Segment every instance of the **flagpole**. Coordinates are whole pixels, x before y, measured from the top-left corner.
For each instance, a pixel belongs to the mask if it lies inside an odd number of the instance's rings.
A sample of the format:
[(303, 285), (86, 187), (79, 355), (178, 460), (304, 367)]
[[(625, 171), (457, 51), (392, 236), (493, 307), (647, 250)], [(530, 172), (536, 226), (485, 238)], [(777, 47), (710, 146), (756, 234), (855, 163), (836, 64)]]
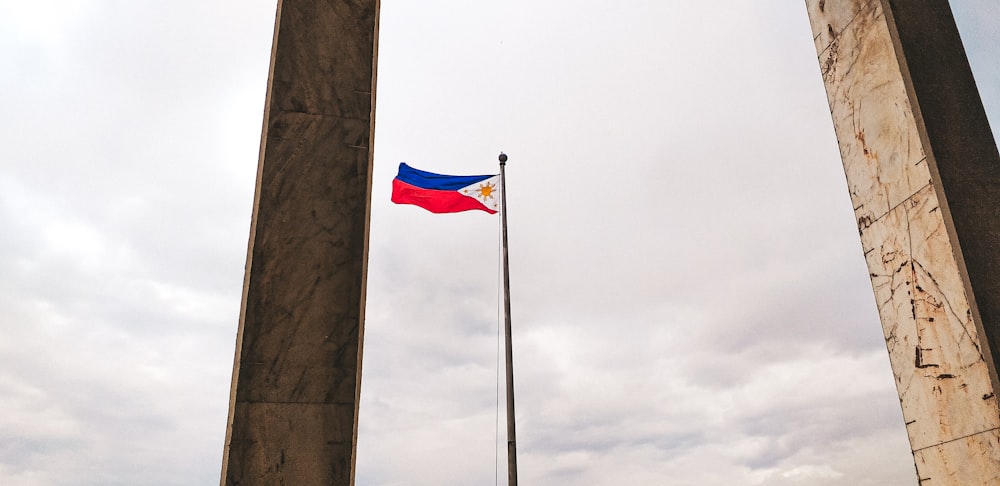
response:
[(507, 433), (508, 481), (508, 486), (517, 486), (516, 447), (512, 354), (512, 345), (509, 280), (507, 220), (505, 181), (505, 166), (507, 159), (507, 155), (501, 152), (499, 156), (502, 236), (503, 281), (504, 291), (505, 339), (506, 385)]

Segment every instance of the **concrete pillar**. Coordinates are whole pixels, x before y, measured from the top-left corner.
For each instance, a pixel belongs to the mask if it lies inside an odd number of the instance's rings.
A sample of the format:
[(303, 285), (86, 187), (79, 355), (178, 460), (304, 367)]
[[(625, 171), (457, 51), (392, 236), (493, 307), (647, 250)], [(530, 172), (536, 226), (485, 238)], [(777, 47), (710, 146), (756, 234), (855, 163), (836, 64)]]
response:
[(221, 481), (222, 485), (347, 485), (353, 483), (356, 445), (370, 204), (378, 0), (279, 0), (273, 44), (254, 206), (235, 359)]
[(806, 2), (864, 252), (870, 273), (920, 484), (1000, 484), (1000, 411), (997, 400), (997, 348), (1000, 338), (1000, 159), (947, 0), (807, 0)]

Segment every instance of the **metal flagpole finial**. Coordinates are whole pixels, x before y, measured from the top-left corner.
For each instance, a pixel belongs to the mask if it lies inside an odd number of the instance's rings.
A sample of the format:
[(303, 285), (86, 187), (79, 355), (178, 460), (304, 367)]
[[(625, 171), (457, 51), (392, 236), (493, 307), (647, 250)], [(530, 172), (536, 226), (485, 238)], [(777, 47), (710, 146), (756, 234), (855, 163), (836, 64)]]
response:
[(499, 161), (501, 165), (504, 165), (506, 162), (508, 158), (506, 154), (502, 152), (499, 155)]

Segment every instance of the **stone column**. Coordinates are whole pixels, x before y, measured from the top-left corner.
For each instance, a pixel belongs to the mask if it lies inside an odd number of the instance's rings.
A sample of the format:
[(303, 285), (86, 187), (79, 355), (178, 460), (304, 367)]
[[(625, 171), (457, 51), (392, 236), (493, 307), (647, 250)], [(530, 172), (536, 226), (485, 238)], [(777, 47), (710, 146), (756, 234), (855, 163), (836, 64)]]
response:
[(222, 485), (347, 485), (353, 483), (356, 445), (370, 205), (378, 0), (279, 0), (273, 44), (254, 206), (235, 359), (221, 481)]
[(1000, 159), (947, 0), (807, 0), (806, 2), (865, 257), (867, 261), (920, 484), (1000, 484), (1000, 411), (997, 400), (997, 347), (1000, 336)]

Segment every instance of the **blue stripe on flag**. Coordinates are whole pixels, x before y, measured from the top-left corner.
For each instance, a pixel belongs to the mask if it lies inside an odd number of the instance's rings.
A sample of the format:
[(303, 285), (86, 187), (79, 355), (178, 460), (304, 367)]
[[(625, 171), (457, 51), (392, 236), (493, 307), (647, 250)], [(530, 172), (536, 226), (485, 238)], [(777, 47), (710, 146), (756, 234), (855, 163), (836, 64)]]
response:
[(445, 175), (428, 172), (412, 168), (405, 163), (400, 163), (397, 179), (408, 184), (425, 189), (440, 190), (457, 190), (467, 186), (495, 176), (496, 175), (489, 175), (459, 176)]

